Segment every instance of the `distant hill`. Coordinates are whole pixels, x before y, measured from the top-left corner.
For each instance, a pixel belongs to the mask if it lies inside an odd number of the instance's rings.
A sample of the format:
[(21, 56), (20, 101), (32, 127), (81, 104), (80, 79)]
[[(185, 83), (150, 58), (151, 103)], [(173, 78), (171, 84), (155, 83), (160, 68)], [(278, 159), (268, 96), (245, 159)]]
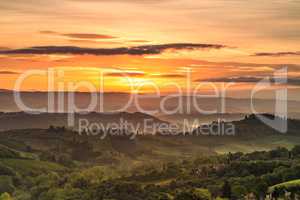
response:
[[(0, 131), (8, 130), (29, 129), (46, 129), (51, 126), (64, 127), (68, 128), (68, 114), (66, 113), (41, 113), (33, 114), (22, 112), (17, 112), (13, 113), (0, 113)], [(124, 112), (114, 113), (102, 113), (90, 112), (92, 113), (85, 114), (75, 113), (75, 127), (69, 127), (71, 129), (77, 130), (79, 126), (79, 120), (88, 120), (89, 124), (94, 123), (100, 124), (105, 126), (110, 123), (115, 123), (120, 124), (125, 121), (130, 124), (143, 126), (146, 120), (150, 123), (157, 123), (155, 124), (167, 123), (153, 116), (137, 112), (133, 113)]]
[[(270, 135), (275, 134), (283, 134), (269, 126), (260, 120), (258, 114), (250, 114), (252, 115), (247, 115), (243, 118), (245, 119), (229, 122), (224, 121), (214, 122), (208, 126), (212, 127), (214, 126), (218, 127), (219, 126), (227, 128), (232, 124), (235, 128), (235, 136), (253, 137)], [(272, 120), (276, 119), (282, 122), (287, 124), (287, 130), (286, 134), (300, 136), (300, 120), (292, 119), (285, 119), (277, 117), (271, 114), (261, 114), (259, 115), (265, 117), (268, 119)], [(203, 127), (199, 126), (201, 127), (196, 128), (193, 132), (194, 135), (201, 134), (201, 130)], [(208, 135), (213, 135), (212, 133)]]
[(232, 121), (236, 121), (244, 119), (247, 114), (241, 113), (225, 113), (207, 114), (193, 113), (189, 114), (185, 114), (175, 113), (176, 114), (163, 115), (165, 114), (157, 115), (158, 118), (163, 120), (168, 121), (171, 123), (176, 123), (182, 125), (185, 123), (193, 124), (196, 123), (202, 124), (203, 123), (210, 123), (214, 121), (220, 120), (229, 122)]
[[(192, 116), (201, 115), (201, 111), (214, 111), (214, 113), (248, 114), (252, 113), (251, 105), (252, 103), (257, 113), (273, 113), (276, 106), (276, 101), (271, 99), (260, 99), (232, 98), (228, 97), (224, 99), (211, 97), (180, 96), (178, 97), (173, 97), (164, 102), (164, 108), (168, 111), (173, 111), (179, 109), (180, 111), (176, 112), (170, 116), (164, 116), (173, 119), (178, 119), (182, 114)], [(157, 110), (156, 116), (163, 116), (166, 114), (160, 108), (164, 96), (153, 98), (148, 97), (144, 95), (138, 95), (133, 99), (137, 99), (137, 102), (134, 101), (130, 102), (132, 96), (127, 93), (95, 93), (98, 98), (98, 102), (95, 108), (89, 111), (102, 112), (137, 112), (141, 111), (137, 106), (137, 105), (144, 110), (143, 112)], [(48, 95), (50, 94), (55, 97), (54, 104), (62, 106), (62, 110), (46, 111), (49, 112), (68, 112), (67, 108), (71, 105), (67, 104), (74, 101), (68, 101), (67, 97), (70, 95), (66, 92), (53, 92), (49, 93), (45, 92), (20, 92), (20, 97), (25, 105), (33, 109), (48, 108)], [(14, 112), (25, 111), (20, 109), (15, 103), (13, 91), (5, 90), (0, 90), (0, 112)], [(76, 107), (85, 109), (90, 103), (91, 94), (82, 92), (78, 92), (74, 94)], [(290, 118), (296, 118), (300, 119), (300, 112), (299, 101), (292, 101), (282, 102), (287, 103), (287, 107)], [(64, 96), (64, 100), (62, 102), (58, 102), (58, 96)]]

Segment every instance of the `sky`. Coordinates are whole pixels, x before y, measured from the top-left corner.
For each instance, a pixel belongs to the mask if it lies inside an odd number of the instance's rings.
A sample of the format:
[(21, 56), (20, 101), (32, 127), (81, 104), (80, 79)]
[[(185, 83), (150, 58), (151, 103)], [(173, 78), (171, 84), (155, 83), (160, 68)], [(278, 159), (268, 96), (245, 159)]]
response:
[[(154, 91), (154, 85), (165, 93), (172, 93), (178, 91), (178, 85), (183, 91), (190, 87), (196, 89), (200, 83), (207, 81), (211, 82), (219, 88), (229, 83), (234, 83), (229, 89), (237, 98), (240, 94), (249, 93), (258, 81), (266, 77), (273, 77), (277, 70), (287, 67), (287, 84), (273, 86), (267, 90), (272, 91), (281, 87), (288, 87), (290, 98), (300, 100), (300, 0), (246, 0), (242, 1), (234, 0), (77, 0), (10, 0), (0, 2), (0, 10), (1, 14), (0, 23), (1, 28), (0, 43), (0, 89), (35, 91), (62, 90), (70, 90), (69, 83), (91, 82), (97, 89), (103, 89), (107, 92), (134, 92), (149, 93)], [(199, 88), (203, 92), (211, 92), (215, 87), (208, 84)], [(50, 88), (49, 75), (50, 71), (54, 73), (53, 84)], [(24, 77), (20, 87), (16, 87), (23, 76), (30, 73), (34, 75)], [(76, 90), (83, 91), (89, 90), (84, 85)], [(273, 92), (266, 92), (267, 96), (271, 97)]]

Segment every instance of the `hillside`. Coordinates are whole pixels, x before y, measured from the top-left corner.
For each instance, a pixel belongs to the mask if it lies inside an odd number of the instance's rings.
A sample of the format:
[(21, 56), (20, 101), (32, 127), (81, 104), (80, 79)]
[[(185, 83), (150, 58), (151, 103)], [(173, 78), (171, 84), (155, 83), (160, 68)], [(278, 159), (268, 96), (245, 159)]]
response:
[[(225, 185), (230, 192), (231, 199), (238, 199), (248, 195), (263, 196), (269, 193), (275, 194), (272, 188), (282, 188), (298, 182), (289, 182), (300, 178), (299, 162), (300, 148), (295, 145), (300, 144), (300, 137), (296, 130), (300, 124), (298, 120), (288, 120), (291, 129), (286, 135), (270, 130), (257, 119), (255, 115), (251, 115), (239, 121), (233, 122), (239, 131), (237, 135), (227, 136), (219, 136), (190, 134), (166, 135), (140, 135), (132, 139), (128, 136), (112, 135), (103, 138), (96, 136), (81, 134), (73, 130), (52, 126), (46, 129), (29, 129), (4, 131), (0, 132), (0, 193), (7, 192), (17, 200), (83, 199), (91, 200), (114, 199), (119, 200), (128, 199), (139, 200), (143, 199), (152, 200), (162, 199), (169, 200), (186, 200), (187, 195), (207, 195), (215, 198), (223, 195)], [(146, 115), (139, 113), (131, 114), (123, 113), (116, 116), (125, 116), (132, 120), (143, 119)], [(108, 119), (113, 120), (116, 115), (109, 115)], [(108, 115), (93, 114), (97, 117)]]
[[(105, 199), (113, 199), (120, 200), (127, 199), (140, 200), (144, 199), (149, 200), (188, 200), (193, 199), (190, 195), (195, 196), (200, 199), (205, 195), (207, 199), (223, 197), (229, 199), (241, 199), (251, 196), (255, 198), (264, 198), (268, 193), (281, 198), (285, 195), (282, 188), (291, 191), (290, 195), (296, 195), (299, 191), (300, 165), (299, 167), (300, 145), (289, 150), (284, 148), (278, 148), (268, 151), (255, 151), (251, 153), (245, 153), (241, 152), (207, 156), (199, 154), (183, 160), (175, 159), (162, 162), (150, 162), (149, 158), (143, 161), (143, 164), (138, 166), (124, 159), (120, 164), (109, 165), (108, 163), (90, 162), (74, 160), (57, 150), (54, 155), (42, 153), (40, 149), (31, 150), (31, 154), (37, 155), (35, 158), (22, 158), (17, 155), (13, 157), (9, 154), (1, 154), (0, 161), (0, 193), (6, 193), (18, 200), (48, 200), (59, 199), (63, 200), (72, 199), (100, 200)], [(111, 154), (107, 158), (115, 156)], [(16, 149), (11, 151), (18, 152)]]
[[(235, 152), (241, 151), (244, 152), (250, 152), (256, 150), (269, 150), (280, 146), (290, 148), (300, 143), (300, 135), (298, 131), (300, 126), (300, 121), (296, 120), (288, 120), (289, 130), (286, 134), (279, 133), (270, 128), (251, 115), (242, 120), (233, 122), (236, 129), (236, 135), (207, 135), (197, 134), (198, 128), (190, 133), (179, 133), (175, 135), (164, 135), (159, 133), (156, 135), (138, 135), (132, 138), (131, 135), (124, 136), (111, 134), (90, 136), (59, 127), (53, 127), (45, 129), (31, 129), (4, 131), (1, 134), (0, 143), (10, 148), (22, 151), (43, 153), (48, 151), (53, 153), (69, 155), (72, 159), (107, 164), (130, 162), (134, 165), (142, 164), (144, 161), (153, 162), (160, 162), (168, 160), (189, 158), (198, 155), (213, 155), (218, 153)], [(108, 120), (114, 120), (116, 116), (125, 116), (129, 120), (136, 122), (150, 116), (136, 113), (134, 114), (123, 113), (123, 114), (106, 115), (100, 114), (94, 114), (95, 118), (97, 117)]]

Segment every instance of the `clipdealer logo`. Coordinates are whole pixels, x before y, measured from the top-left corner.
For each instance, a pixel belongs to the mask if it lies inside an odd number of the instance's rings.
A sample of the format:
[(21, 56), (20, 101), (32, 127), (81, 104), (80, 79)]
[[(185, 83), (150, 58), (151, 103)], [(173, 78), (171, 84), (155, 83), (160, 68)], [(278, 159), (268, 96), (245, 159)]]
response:
[[(99, 70), (100, 89), (95, 86), (95, 84), (88, 80), (76, 82), (70, 81), (65, 82), (64, 77), (64, 72), (62, 69), (50, 68), (47, 70), (29, 70), (20, 75), (15, 83), (14, 94), (14, 101), (20, 110), (31, 113), (56, 113), (67, 113), (68, 119), (68, 127), (75, 127), (75, 113), (104, 112), (105, 102), (104, 97), (105, 73)], [(142, 87), (150, 82), (144, 83), (136, 84), (129, 75), (121, 70), (117, 73), (122, 74), (122, 78), (128, 81), (131, 92), (129, 92), (129, 99), (123, 107), (113, 112), (127, 111), (130, 106), (134, 105), (138, 112), (150, 114), (155, 114), (159, 113), (163, 114), (182, 113), (189, 114), (193, 112), (192, 107), (198, 114), (216, 114), (220, 111), (216, 109), (212, 110), (207, 110), (200, 108), (197, 102), (197, 98), (215, 97), (221, 99), (221, 112), (226, 113), (226, 90), (236, 83), (232, 82), (222, 85), (221, 90), (212, 82), (200, 82), (195, 87), (191, 87), (193, 81), (191, 70), (186, 70), (186, 86), (187, 90), (182, 89), (182, 85), (174, 81), (167, 80), (165, 85), (172, 85), (178, 89), (176, 93), (162, 96), (158, 85), (151, 81), (151, 86), (157, 93), (143, 96), (137, 95)], [(256, 83), (251, 91), (251, 113), (256, 114), (258, 119), (270, 127), (282, 133), (286, 133), (288, 129), (287, 122), (288, 113), (287, 108), (287, 80), (288, 68), (283, 68), (275, 71), (272, 77), (267, 77)], [(47, 107), (38, 109), (29, 107), (23, 100), (20, 93), (23, 83), (32, 76), (43, 76), (47, 77), (48, 83), (48, 102)], [(255, 108), (255, 94), (265, 89), (269, 89), (275, 85), (280, 85), (279, 89), (275, 89), (275, 97), (274, 120), (258, 113)], [(83, 87), (89, 91), (90, 99), (86, 107), (82, 108), (77, 107), (76, 102), (76, 91)], [(141, 101), (147, 101), (146, 97), (151, 98), (160, 98), (160, 102), (158, 108), (147, 110), (140, 105)], [(210, 86), (214, 91), (214, 95), (202, 95), (197, 93), (205, 86)], [(178, 99), (178, 104), (170, 110), (167, 105), (168, 100), (173, 98)], [(59, 77), (62, 81), (57, 81)], [(57, 93), (51, 91), (58, 91)], [(184, 102), (183, 98), (186, 98)]]

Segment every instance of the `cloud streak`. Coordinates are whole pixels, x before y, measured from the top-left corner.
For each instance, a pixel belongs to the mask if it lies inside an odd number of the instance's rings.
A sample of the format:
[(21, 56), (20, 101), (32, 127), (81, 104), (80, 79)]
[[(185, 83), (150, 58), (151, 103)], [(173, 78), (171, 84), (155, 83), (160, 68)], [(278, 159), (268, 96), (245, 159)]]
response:
[(128, 77), (135, 78), (144, 77), (145, 75), (144, 73), (138, 72), (113, 72), (109, 73), (105, 73), (105, 76), (114, 77)]
[(86, 33), (60, 33), (55, 31), (43, 30), (45, 31), (40, 31), (41, 34), (57, 35), (62, 36), (68, 37), (74, 39), (115, 39), (119, 38), (114, 36), (103, 34)]
[(16, 75), (20, 74), (20, 73), (12, 71), (0, 71), (0, 75)]
[(160, 54), (168, 50), (199, 50), (216, 49), (220, 49), (225, 48), (228, 46), (217, 44), (207, 44), (185, 43), (175, 43), (171, 44), (148, 45), (131, 47), (109, 48), (86, 48), (74, 46), (40, 46), (27, 48), (6, 50), (0, 50), (0, 55), (21, 54), (49, 55), (54, 54), (62, 54), (85, 55), (85, 54), (92, 55), (151, 55)]
[(184, 78), (187, 76), (180, 74), (160, 74), (158, 75), (152, 75), (152, 77), (157, 78)]
[(113, 39), (118, 38), (113, 36), (108, 35), (98, 34), (82, 33), (71, 33), (69, 34), (61, 34), (64, 36), (72, 38), (81, 39)]
[(259, 52), (254, 54), (253, 56), (268, 57), (276, 57), (291, 56), (300, 56), (300, 51), (296, 51), (294, 52)]
[(210, 79), (199, 79), (194, 81), (197, 82), (206, 82), (225, 83), (255, 83), (262, 82), (279, 83), (283, 83), (285, 82), (290, 85), (300, 85), (300, 77), (288, 78), (286, 80), (278, 78), (278, 79), (271, 78), (267, 79), (265, 79), (265, 77), (247, 76), (241, 76), (239, 77), (225, 77)]

